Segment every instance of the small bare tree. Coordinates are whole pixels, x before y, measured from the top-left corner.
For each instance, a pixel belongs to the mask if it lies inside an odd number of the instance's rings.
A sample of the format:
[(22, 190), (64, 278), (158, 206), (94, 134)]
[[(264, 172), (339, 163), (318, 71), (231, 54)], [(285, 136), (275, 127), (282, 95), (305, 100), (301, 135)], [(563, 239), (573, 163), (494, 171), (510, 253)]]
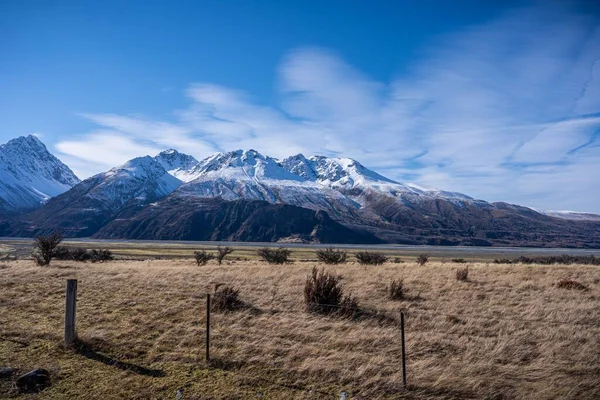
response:
[(417, 258), (417, 263), (422, 266), (428, 262), (429, 256), (426, 254), (420, 254)]
[(60, 233), (55, 232), (48, 236), (38, 236), (35, 238), (34, 249), (34, 254), (33, 254), (37, 261), (38, 265), (44, 266), (49, 265), (51, 261), (54, 256), (55, 250), (62, 241), (63, 237)]
[(234, 251), (232, 248), (228, 247), (224, 247), (218, 246), (217, 249), (217, 260), (219, 265), (221, 265), (223, 259), (229, 254), (233, 253)]

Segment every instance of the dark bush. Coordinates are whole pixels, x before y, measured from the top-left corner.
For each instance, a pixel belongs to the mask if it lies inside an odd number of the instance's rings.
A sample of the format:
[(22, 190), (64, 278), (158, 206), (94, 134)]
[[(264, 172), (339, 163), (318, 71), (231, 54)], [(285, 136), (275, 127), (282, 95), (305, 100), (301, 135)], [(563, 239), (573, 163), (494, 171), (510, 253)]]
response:
[(228, 247), (224, 247), (218, 246), (217, 249), (217, 260), (219, 265), (221, 265), (223, 259), (229, 254), (233, 253), (234, 251), (232, 248)]
[(532, 256), (534, 257), (522, 256), (514, 260), (504, 259), (498, 259), (494, 260), (494, 263), (499, 264), (514, 264), (518, 263), (525, 264), (539, 264), (543, 265), (562, 264), (568, 265), (573, 264), (596, 265), (600, 265), (600, 257), (595, 257), (594, 255), (586, 256), (573, 256), (564, 254), (557, 256)]
[(216, 286), (213, 294), (211, 304), (211, 309), (216, 312), (225, 312), (238, 310), (244, 307), (244, 303), (239, 296), (239, 290), (236, 289), (230, 286)]
[(85, 249), (76, 247), (73, 248), (64, 246), (58, 246), (55, 250), (54, 257), (59, 260), (72, 260), (76, 261), (85, 262), (91, 259), (91, 253)]
[(111, 250), (107, 249), (92, 249), (90, 255), (90, 260), (93, 262), (101, 262), (110, 261), (114, 259)]
[(387, 261), (387, 257), (382, 253), (367, 251), (360, 251), (355, 254), (356, 258), (360, 264), (371, 265), (380, 265)]
[(420, 254), (417, 258), (417, 263), (422, 266), (423, 265), (427, 263), (429, 259), (429, 256), (426, 254)]
[(402, 279), (397, 280), (393, 279), (387, 287), (386, 289), (387, 293), (387, 297), (391, 300), (401, 300), (404, 298), (404, 294), (403, 281)]
[(468, 274), (469, 272), (468, 267), (464, 267), (466, 268), (460, 268), (456, 270), (456, 279), (459, 281), (464, 281), (464, 282), (468, 281)]
[(396, 257), (393, 259), (393, 263), (404, 263), (404, 262), (400, 257)]
[(319, 260), (320, 261), (327, 264), (335, 264), (344, 263), (347, 258), (347, 252), (343, 250), (336, 250), (332, 247), (324, 249), (320, 249), (315, 252)]
[(257, 252), (258, 256), (262, 258), (262, 260), (266, 261), (273, 264), (282, 264), (287, 263), (292, 252), (288, 249), (284, 248), (279, 248), (275, 249), (266, 247), (258, 250)]
[(456, 259), (452, 259), (451, 261), (454, 263), (464, 263), (468, 262), (464, 259), (460, 258)]
[(35, 258), (38, 265), (44, 266), (49, 265), (54, 255), (56, 249), (63, 239), (63, 236), (57, 232), (55, 232), (48, 236), (36, 236), (34, 244), (34, 251), (33, 255)]
[(194, 253), (194, 257), (196, 261), (198, 266), (203, 265), (204, 265), (209, 261), (214, 258), (215, 258), (215, 256), (211, 254), (206, 252), (205, 250), (200, 250), (202, 251), (195, 251)]
[(586, 286), (579, 282), (572, 280), (561, 280), (555, 285), (559, 288), (570, 289), (581, 290), (585, 290), (589, 289)]
[(340, 276), (329, 273), (322, 269), (320, 271), (315, 267), (313, 267), (311, 274), (306, 281), (304, 292), (304, 300), (308, 311), (317, 313), (326, 314), (337, 312), (343, 299), (343, 289)]

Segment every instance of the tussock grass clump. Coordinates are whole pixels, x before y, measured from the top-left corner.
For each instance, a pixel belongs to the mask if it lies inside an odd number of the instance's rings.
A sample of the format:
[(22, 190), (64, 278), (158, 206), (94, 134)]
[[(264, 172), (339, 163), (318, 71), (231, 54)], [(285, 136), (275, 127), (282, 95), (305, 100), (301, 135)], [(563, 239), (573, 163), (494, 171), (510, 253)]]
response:
[(195, 261), (196, 261), (198, 266), (202, 265), (206, 265), (208, 261), (216, 257), (212, 254), (208, 253), (204, 250), (200, 250), (202, 251), (195, 251), (194, 254)]
[(357, 298), (351, 294), (349, 294), (344, 296), (337, 311), (337, 313), (340, 317), (350, 319), (355, 319), (361, 316), (362, 314)]
[(304, 293), (304, 298), (307, 311), (322, 314), (335, 314), (343, 318), (355, 319), (360, 316), (361, 312), (357, 298), (350, 294), (344, 295), (344, 290), (341, 281), (343, 277), (325, 271), (324, 269), (319, 270), (315, 267), (313, 267), (311, 274), (306, 281)]
[(244, 307), (244, 302), (240, 299), (238, 290), (231, 286), (221, 285), (216, 285), (211, 302), (211, 309), (216, 312), (228, 312), (238, 310)]
[(368, 251), (360, 251), (355, 254), (356, 258), (360, 264), (369, 265), (380, 265), (387, 261), (388, 257), (381, 253)]
[(394, 278), (386, 288), (387, 296), (390, 300), (402, 300), (404, 297), (404, 293), (403, 280), (401, 279), (396, 280)]
[(343, 299), (343, 287), (341, 281), (341, 276), (327, 272), (323, 269), (319, 270), (315, 266), (305, 283), (304, 296), (305, 305), (308, 311), (317, 313), (326, 314), (337, 311)]
[(271, 264), (283, 264), (289, 262), (289, 256), (291, 255), (292, 251), (286, 248), (280, 248), (274, 249), (265, 247), (258, 250), (257, 253), (260, 258), (265, 261)]
[(322, 262), (328, 264), (335, 264), (344, 263), (347, 258), (347, 252), (343, 250), (336, 250), (332, 247), (329, 247), (325, 249), (320, 249), (316, 251), (317, 258)]
[(572, 290), (587, 290), (588, 288), (584, 285), (581, 283), (574, 280), (566, 279), (560, 281), (555, 285), (559, 288), (562, 288)]
[(429, 259), (429, 256), (426, 254), (420, 254), (417, 258), (417, 263), (421, 266), (427, 263)]
[(462, 281), (464, 282), (468, 281), (468, 277), (469, 271), (468, 267), (464, 267), (466, 268), (460, 268), (456, 270), (456, 278), (458, 281)]

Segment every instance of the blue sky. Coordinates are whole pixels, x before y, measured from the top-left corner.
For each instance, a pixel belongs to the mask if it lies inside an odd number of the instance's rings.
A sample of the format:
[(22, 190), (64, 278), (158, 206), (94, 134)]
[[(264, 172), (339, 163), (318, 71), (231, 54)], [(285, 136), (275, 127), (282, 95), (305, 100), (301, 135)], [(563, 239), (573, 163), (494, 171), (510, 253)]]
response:
[(391, 178), (425, 184), (492, 201), (504, 201), (548, 209), (600, 212), (600, 8), (592, 1), (334, 1), (61, 1), (5, 0), (0, 3), (0, 35), (4, 39), (0, 56), (0, 144), (16, 136), (35, 133), (82, 178), (98, 173), (140, 155), (153, 154), (172, 147), (200, 158), (215, 152), (249, 147), (278, 158), (299, 153), (348, 156)]

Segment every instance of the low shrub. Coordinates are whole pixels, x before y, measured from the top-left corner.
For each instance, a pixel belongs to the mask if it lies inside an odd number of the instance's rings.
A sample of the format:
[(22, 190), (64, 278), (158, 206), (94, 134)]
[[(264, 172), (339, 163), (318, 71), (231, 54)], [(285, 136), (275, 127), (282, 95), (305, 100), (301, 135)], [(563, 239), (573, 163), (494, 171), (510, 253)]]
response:
[(59, 260), (71, 260), (83, 262), (90, 260), (91, 256), (90, 252), (83, 248), (76, 248), (78, 247), (73, 248), (64, 246), (60, 246), (55, 249), (54, 257)]
[(404, 263), (404, 262), (400, 257), (396, 257), (393, 259), (393, 263)]
[(468, 274), (469, 272), (468, 267), (464, 267), (466, 268), (460, 268), (456, 270), (456, 278), (458, 281), (462, 281), (464, 282), (468, 281)]
[(203, 265), (204, 265), (209, 261), (214, 258), (215, 258), (215, 256), (211, 254), (206, 252), (205, 250), (200, 250), (202, 251), (195, 251), (194, 253), (194, 257), (196, 261), (198, 266)]
[(266, 247), (258, 250), (257, 253), (259, 257), (263, 260), (269, 263), (274, 264), (283, 264), (289, 262), (289, 256), (291, 255), (292, 251), (286, 248), (277, 248), (275, 249)]
[(454, 263), (464, 263), (468, 262), (466, 260), (462, 258), (457, 258), (459, 259), (452, 259), (451, 261)]
[(108, 249), (97, 249), (87, 250), (83, 248), (59, 246), (55, 249), (54, 254), (54, 258), (61, 260), (69, 260), (83, 262), (91, 261), (92, 262), (101, 262), (113, 260), (114, 258), (111, 251)]
[(577, 290), (585, 290), (589, 289), (586, 286), (579, 282), (572, 280), (565, 279), (567, 280), (562, 280), (557, 283), (556, 285), (558, 288), (562, 288), (572, 290), (572, 289)]
[(327, 272), (323, 269), (319, 270), (314, 266), (311, 273), (305, 282), (304, 299), (307, 310), (311, 312), (326, 314), (337, 312), (341, 303), (344, 298), (343, 293), (343, 289), (341, 281), (341, 276)]
[(360, 251), (355, 254), (356, 258), (360, 264), (371, 265), (380, 265), (387, 261), (388, 257), (381, 253), (368, 251)]
[(322, 262), (328, 264), (338, 264), (346, 262), (347, 256), (347, 252), (343, 250), (336, 250), (332, 247), (324, 249), (320, 249), (316, 251), (317, 258)]
[(495, 259), (493, 263), (500, 264), (515, 264), (519, 263), (524, 264), (539, 264), (543, 265), (562, 264), (568, 265), (572, 264), (595, 265), (600, 265), (600, 257), (595, 257), (594, 255), (586, 256), (574, 256), (566, 254), (556, 256), (535, 256), (531, 257), (525, 256), (521, 256), (514, 260), (506, 259)]
[(429, 259), (429, 256), (426, 254), (420, 254), (417, 258), (417, 263), (421, 266), (427, 263)]
[(393, 279), (390, 283), (386, 288), (387, 296), (390, 300), (400, 300), (404, 298), (404, 294), (403, 281), (402, 279)]
[(110, 261), (114, 259), (111, 250), (107, 249), (92, 249), (90, 255), (90, 260), (93, 262), (101, 262)]
[(211, 302), (211, 310), (218, 312), (226, 312), (238, 310), (244, 308), (244, 304), (239, 295), (239, 290), (236, 289), (230, 286), (223, 286), (217, 285), (213, 294)]

